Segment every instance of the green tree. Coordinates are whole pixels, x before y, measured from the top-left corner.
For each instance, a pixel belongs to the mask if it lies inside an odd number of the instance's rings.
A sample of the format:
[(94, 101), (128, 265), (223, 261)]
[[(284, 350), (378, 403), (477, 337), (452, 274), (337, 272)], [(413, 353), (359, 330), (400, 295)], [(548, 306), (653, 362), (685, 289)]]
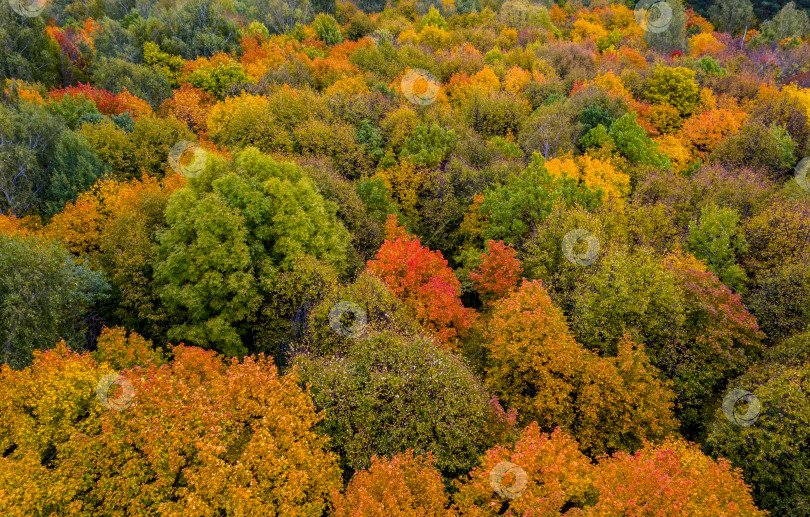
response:
[(569, 206), (577, 204), (587, 208), (595, 208), (601, 201), (601, 193), (592, 191), (572, 178), (552, 176), (545, 167), (545, 160), (536, 152), (530, 165), (521, 173), (511, 176), (505, 184), (494, 187), (487, 191), (480, 209), (490, 222), (483, 232), (484, 240), (503, 240), (508, 243), (519, 244), (528, 236), (532, 229), (550, 213), (554, 202), (560, 200)]
[(294, 164), (277, 162), (253, 148), (238, 153), (229, 163), (211, 156), (203, 173), (173, 195), (166, 210), (167, 230), (160, 233), (155, 276), (166, 310), (174, 316), (176, 322), (169, 331), (169, 338), (215, 348), (227, 354), (238, 355), (248, 352), (250, 327), (275, 275), (282, 269), (292, 266), (296, 258), (309, 255), (342, 270), (350, 235), (336, 218), (334, 207), (327, 205), (310, 180)]
[(708, 266), (724, 284), (730, 287), (736, 292), (744, 291), (747, 276), (737, 262), (737, 257), (746, 251), (747, 247), (744, 237), (738, 229), (740, 217), (736, 210), (711, 204), (703, 208), (699, 221), (690, 222), (687, 244), (689, 250), (696, 258), (705, 260)]
[(21, 217), (40, 207), (42, 202), (41, 193), (48, 185), (48, 168), (52, 159), (54, 147), (63, 128), (61, 120), (38, 106), (23, 102), (17, 108), (0, 103), (0, 213)]
[(109, 173), (109, 169), (99, 158), (85, 137), (72, 131), (65, 131), (60, 136), (55, 149), (48, 189), (45, 194), (45, 207), (47, 215), (52, 215), (60, 211), (66, 203), (74, 201), (78, 195), (93, 186), (97, 180), (104, 177)]
[[(733, 423), (718, 409), (706, 442), (709, 454), (729, 459), (735, 467), (741, 468), (746, 479), (752, 481), (754, 499), (760, 507), (779, 517), (810, 516), (810, 452), (807, 445), (810, 441), (810, 349), (810, 333), (805, 332), (784, 341), (770, 350), (765, 360), (728, 385), (727, 392), (737, 388), (753, 393), (760, 405), (758, 417), (752, 425), (743, 426)], [(745, 413), (745, 407), (736, 407), (737, 411)], [(719, 409), (719, 399), (715, 404)]]
[(452, 130), (446, 130), (435, 124), (429, 128), (425, 125), (420, 124), (406, 140), (401, 155), (408, 158), (413, 164), (430, 168), (436, 167), (446, 160), (455, 147), (457, 142), (456, 132)]
[[(687, 16), (683, 0), (666, 0), (666, 4), (671, 8), (671, 18), (667, 25), (665, 30), (659, 32), (647, 30), (645, 33), (645, 39), (649, 47), (662, 52), (670, 52), (676, 50), (684, 50), (687, 44), (686, 35), (686, 30)], [(656, 2), (644, 2), (648, 5), (654, 5)]]
[(82, 321), (88, 314), (95, 302), (106, 296), (109, 288), (102, 276), (83, 265), (79, 265), (61, 245), (35, 237), (24, 237), (0, 235), (0, 344), (2, 348), (2, 363), (17, 368), (25, 367), (31, 360), (33, 350), (51, 348), (61, 337), (80, 350), (85, 346), (86, 336)]
[(708, 13), (712, 22), (718, 30), (734, 35), (745, 29), (747, 29), (754, 19), (754, 14), (753, 5), (750, 0), (716, 0), (714, 4), (710, 7)]
[(328, 14), (319, 13), (312, 23), (312, 26), (315, 30), (319, 38), (328, 45), (335, 45), (343, 41), (343, 36), (340, 27), (334, 17)]
[(810, 32), (810, 18), (804, 9), (797, 9), (795, 3), (791, 1), (783, 6), (781, 10), (772, 18), (762, 23), (761, 29), (764, 36), (771, 41), (780, 42), (787, 38), (802, 38)]
[(0, 40), (3, 44), (0, 48), (0, 78), (13, 78), (28, 81), (42, 81), (46, 84), (53, 85), (57, 82), (55, 55), (50, 50), (51, 41), (45, 32), (46, 18), (42, 16), (31, 18), (22, 17), (12, 10), (9, 2), (1, 2), (0, 7)]
[(347, 474), (370, 467), (372, 455), (395, 455), (409, 450), (432, 452), (437, 461), (436, 466), (445, 476), (454, 477), (469, 471), (486, 449), (494, 443), (494, 433), (497, 423), (489, 403), (490, 399), (482, 384), (461, 360), (430, 342), (418, 337), (403, 337), (387, 333), (378, 333), (357, 342), (344, 357), (307, 358), (303, 356), (294, 361), (299, 365), (302, 382), (310, 384), (316, 408), (324, 412), (326, 418), (319, 426), (321, 431), (331, 437), (332, 449), (341, 456), (341, 464)]

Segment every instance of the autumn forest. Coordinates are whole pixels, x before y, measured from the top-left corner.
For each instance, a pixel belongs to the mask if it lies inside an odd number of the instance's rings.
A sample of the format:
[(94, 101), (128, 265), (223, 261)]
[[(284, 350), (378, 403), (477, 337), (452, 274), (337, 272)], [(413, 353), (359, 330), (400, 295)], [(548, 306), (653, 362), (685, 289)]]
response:
[(810, 0), (0, 0), (0, 515), (11, 517), (99, 516), (446, 517), (651, 516), (810, 517)]

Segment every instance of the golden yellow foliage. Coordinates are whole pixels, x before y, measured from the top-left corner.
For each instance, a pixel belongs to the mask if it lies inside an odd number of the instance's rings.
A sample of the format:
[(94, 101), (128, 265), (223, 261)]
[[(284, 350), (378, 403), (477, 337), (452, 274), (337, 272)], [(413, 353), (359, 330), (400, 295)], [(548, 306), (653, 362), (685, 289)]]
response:
[(630, 193), (630, 177), (618, 169), (609, 160), (592, 157), (587, 153), (576, 158), (560, 157), (546, 161), (546, 167), (550, 173), (559, 177), (570, 177), (583, 183), (591, 189), (600, 189), (604, 192), (606, 200), (611, 200), (620, 208), (624, 205), (624, 201)]

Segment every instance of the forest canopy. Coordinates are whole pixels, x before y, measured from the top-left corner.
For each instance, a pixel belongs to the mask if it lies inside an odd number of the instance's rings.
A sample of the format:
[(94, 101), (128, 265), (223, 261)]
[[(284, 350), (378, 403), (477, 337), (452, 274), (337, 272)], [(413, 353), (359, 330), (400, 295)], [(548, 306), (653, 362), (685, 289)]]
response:
[(410, 517), (697, 515), (810, 517), (810, 0), (166, 0), (0, 0), (0, 424), (0, 513), (10, 516), (207, 515)]

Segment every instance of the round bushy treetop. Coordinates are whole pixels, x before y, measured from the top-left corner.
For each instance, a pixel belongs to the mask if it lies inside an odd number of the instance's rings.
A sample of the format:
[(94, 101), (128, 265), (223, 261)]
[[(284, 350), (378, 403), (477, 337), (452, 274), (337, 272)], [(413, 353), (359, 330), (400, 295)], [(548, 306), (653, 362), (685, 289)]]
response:
[(414, 455), (412, 451), (407, 451), (390, 459), (373, 456), (371, 467), (356, 474), (346, 488), (345, 495), (333, 490), (332, 500), (335, 516), (343, 517), (456, 517), (457, 513), (449, 507), (449, 498), (446, 492), (441, 475), (434, 467), (435, 459), (429, 455), (425, 456)]
[[(594, 468), (590, 460), (579, 449), (579, 444), (559, 428), (547, 435), (537, 423), (533, 422), (522, 431), (519, 439), (513, 447), (499, 446), (489, 450), (482, 458), (481, 465), (472, 470), (468, 476), (456, 482), (459, 491), (454, 498), (463, 517), (493, 517), (504, 514), (503, 510), (507, 508), (512, 511), (512, 515), (561, 515), (564, 507), (582, 507), (591, 496), (591, 483)], [(491, 485), (490, 474), (504, 460), (516, 465), (526, 473), (526, 488), (516, 499), (508, 500), (495, 493)], [(510, 486), (510, 480), (517, 480), (513, 472), (502, 480), (503, 486)]]
[(753, 317), (745, 308), (739, 296), (731, 293), (703, 263), (686, 254), (672, 254), (661, 260), (650, 250), (642, 248), (633, 252), (619, 250), (608, 254), (598, 263), (599, 269), (585, 276), (573, 293), (572, 328), (578, 340), (586, 346), (609, 355), (616, 354), (616, 346), (626, 332), (634, 335), (645, 347), (653, 364), (672, 380), (681, 405), (680, 418), (685, 432), (700, 432), (705, 406), (729, 378), (738, 375), (758, 353), (763, 335)]
[(392, 456), (411, 449), (418, 454), (434, 453), (437, 468), (446, 476), (455, 477), (470, 470), (484, 451), (495, 442), (499, 424), (489, 402), (490, 398), (482, 384), (460, 359), (422, 338), (404, 338), (393, 334), (379, 333), (357, 342), (344, 357), (297, 357), (294, 363), (301, 366), (301, 379), (310, 385), (316, 407), (324, 412), (325, 420), (319, 424), (321, 431), (330, 436), (333, 450), (340, 454), (342, 466), (347, 474), (370, 467), (372, 455)]
[(773, 516), (810, 516), (810, 331), (786, 340), (768, 351), (767, 359), (730, 384), (728, 389), (741, 389), (752, 392), (760, 402), (760, 415), (751, 426), (742, 426), (731, 423), (718, 408), (706, 442), (707, 448), (711, 454), (728, 459), (743, 471), (745, 477), (754, 487), (754, 498), (760, 506), (772, 512)]
[(602, 358), (576, 343), (561, 310), (553, 305), (548, 293), (539, 281), (526, 282), (517, 290), (495, 303), (486, 335), (488, 351), (487, 384), (510, 409), (516, 409), (520, 421), (525, 424), (535, 420), (548, 431), (560, 425), (579, 440), (587, 451), (595, 455), (618, 450), (632, 450), (640, 445), (644, 439), (661, 438), (672, 432), (677, 424), (672, 415), (673, 394), (668, 382), (663, 382), (658, 378), (660, 374), (649, 362), (643, 348), (626, 337), (619, 343), (617, 357)]
[(675, 107), (685, 117), (691, 115), (700, 102), (700, 89), (695, 79), (695, 71), (684, 67), (667, 67), (659, 66), (654, 71), (647, 83), (646, 97), (654, 104), (662, 104), (667, 103)]
[(712, 517), (720, 515), (731, 517), (764, 517), (765, 513), (755, 506), (750, 491), (739, 472), (723, 459), (715, 461), (703, 453), (697, 445), (674, 436), (659, 444), (648, 444), (642, 449), (633, 454), (619, 453), (610, 458), (603, 458), (594, 472), (593, 483), (596, 492), (595, 505), (585, 508), (583, 513), (571, 512), (571, 516), (662, 515), (686, 515), (698, 517)]
[(278, 271), (292, 266), (297, 257), (311, 256), (339, 269), (343, 266), (350, 236), (335, 215), (334, 207), (327, 204), (309, 179), (294, 164), (279, 162), (251, 148), (237, 154), (229, 163), (209, 155), (207, 170), (172, 195), (166, 210), (167, 229), (159, 234), (155, 272), (161, 298), (167, 310), (177, 322), (169, 331), (169, 338), (212, 347), (231, 355), (244, 354), (247, 350), (243, 339)]

